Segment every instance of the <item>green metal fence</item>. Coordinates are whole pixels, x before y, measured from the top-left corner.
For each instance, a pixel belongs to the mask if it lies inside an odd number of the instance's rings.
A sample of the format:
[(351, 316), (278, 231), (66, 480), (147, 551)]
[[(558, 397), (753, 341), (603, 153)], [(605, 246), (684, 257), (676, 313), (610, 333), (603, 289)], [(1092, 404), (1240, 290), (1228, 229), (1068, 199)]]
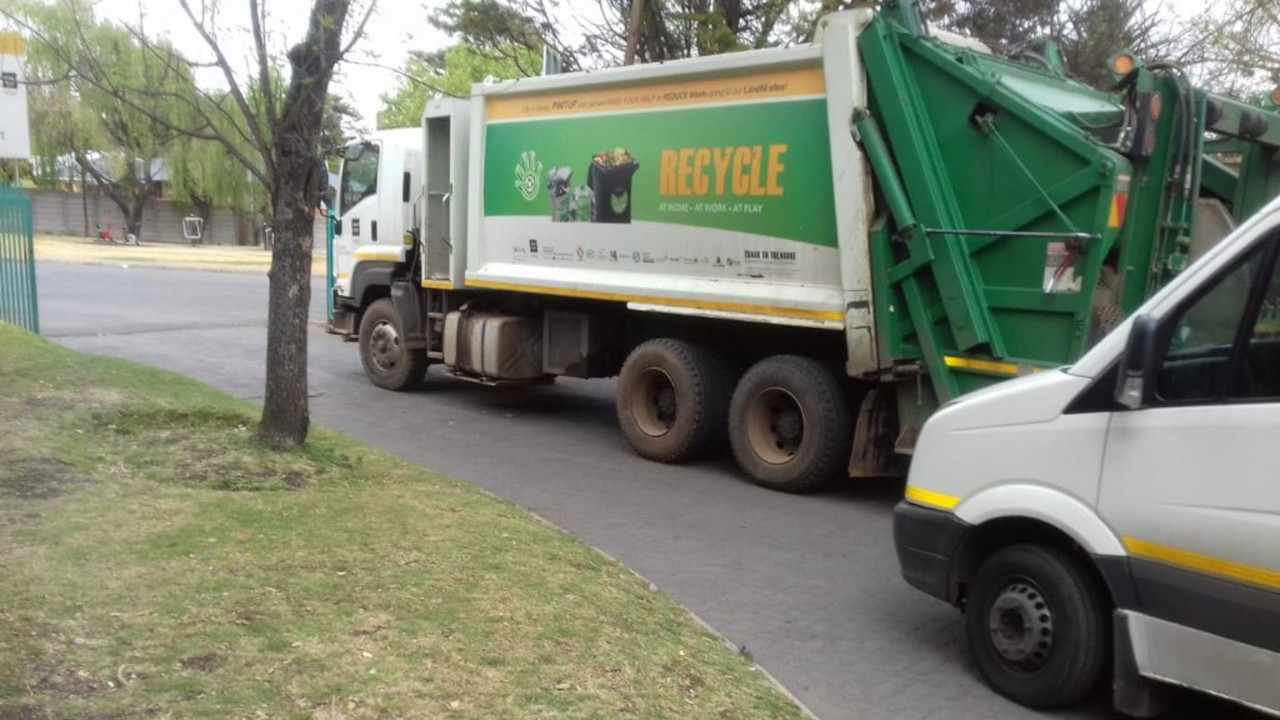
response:
[(327, 320), (332, 322), (334, 309), (334, 296), (335, 273), (334, 256), (335, 218), (331, 211), (326, 208), (326, 284), (325, 288), (326, 296), (326, 308)]
[(39, 326), (31, 199), (20, 189), (0, 185), (0, 321), (7, 322), (37, 333)]

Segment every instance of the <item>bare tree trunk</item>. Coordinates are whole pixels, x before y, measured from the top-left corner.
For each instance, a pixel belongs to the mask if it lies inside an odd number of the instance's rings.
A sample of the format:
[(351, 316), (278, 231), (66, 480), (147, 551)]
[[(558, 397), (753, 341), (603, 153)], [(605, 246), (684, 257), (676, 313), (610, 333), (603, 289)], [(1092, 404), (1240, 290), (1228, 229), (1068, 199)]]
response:
[(127, 233), (133, 235), (137, 243), (141, 244), (143, 220), (147, 198), (147, 194), (144, 192), (136, 195), (132, 198), (127, 208), (123, 208), (126, 212), (126, 227)]
[(644, 0), (631, 0), (631, 4), (628, 29), (624, 54), (624, 65), (630, 65), (634, 63), (643, 19), (644, 5)]
[(265, 396), (263, 412), (257, 435), (265, 442), (278, 445), (296, 445), (304, 442), (309, 428), (309, 406), (307, 394), (307, 325), (309, 308), (313, 237), (312, 211), (319, 205), (325, 178), (320, 140), (325, 101), (335, 65), (342, 55), (341, 36), (351, 0), (315, 0), (306, 38), (288, 52), (292, 73), (281, 116), (273, 129), (274, 169), (271, 189), (274, 240), (270, 278)]
[(88, 208), (88, 189), (84, 169), (80, 167), (80, 187), (82, 199), (83, 223), (85, 237), (90, 237), (89, 209)]
[(258, 435), (265, 441), (280, 445), (295, 445), (304, 441), (309, 430), (309, 412), (307, 376), (307, 325), (311, 293), (310, 280), (312, 257), (311, 223), (305, 188), (283, 187), (294, 183), (282, 182), (282, 189), (291, 195), (281, 200), (273, 222), (275, 235), (270, 273), (266, 382), (263, 413)]

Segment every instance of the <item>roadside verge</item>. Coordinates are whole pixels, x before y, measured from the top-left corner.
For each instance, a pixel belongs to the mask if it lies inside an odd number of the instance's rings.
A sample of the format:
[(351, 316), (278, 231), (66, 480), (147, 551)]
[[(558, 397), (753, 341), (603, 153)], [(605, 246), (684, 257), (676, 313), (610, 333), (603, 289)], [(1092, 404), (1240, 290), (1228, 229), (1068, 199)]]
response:
[(632, 717), (799, 718), (803, 714), (756, 669), (659, 592), (620, 565), (514, 507), (465, 483), (438, 476), (352, 440), (318, 429), (303, 450), (268, 452), (253, 440), (254, 408), (194, 381), (122, 361), (81, 355), (0, 324), (0, 482), (0, 656), (13, 661), (0, 663), (0, 717), (253, 717)]

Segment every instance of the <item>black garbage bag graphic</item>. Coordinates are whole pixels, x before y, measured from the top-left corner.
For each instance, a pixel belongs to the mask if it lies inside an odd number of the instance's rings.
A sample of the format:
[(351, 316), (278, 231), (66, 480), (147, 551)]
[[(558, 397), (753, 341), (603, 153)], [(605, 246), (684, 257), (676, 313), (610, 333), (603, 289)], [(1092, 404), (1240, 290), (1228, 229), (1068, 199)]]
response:
[(591, 209), (591, 221), (607, 223), (631, 223), (631, 195), (633, 174), (639, 169), (639, 165), (629, 152), (621, 147), (610, 151), (600, 153), (594, 156), (589, 168), (587, 184), (595, 194)]

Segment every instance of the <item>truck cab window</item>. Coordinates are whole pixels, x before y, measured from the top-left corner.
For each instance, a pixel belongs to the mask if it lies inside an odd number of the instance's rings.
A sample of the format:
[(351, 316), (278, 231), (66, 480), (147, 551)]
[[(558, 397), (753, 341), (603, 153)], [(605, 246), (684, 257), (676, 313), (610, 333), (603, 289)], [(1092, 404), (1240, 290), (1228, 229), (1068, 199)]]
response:
[[(1157, 397), (1169, 403), (1186, 403), (1238, 396), (1247, 381), (1241, 378), (1239, 356), (1235, 351), (1244, 322), (1253, 323), (1256, 310), (1250, 302), (1264, 266), (1268, 266), (1266, 281), (1271, 286), (1271, 243), (1263, 243), (1216, 281), (1214, 285), (1181, 311), (1171, 330), (1168, 347), (1157, 378)], [(1267, 291), (1274, 309), (1270, 316), (1280, 321), (1280, 286)], [(1280, 325), (1268, 324), (1262, 328), (1270, 334), (1269, 347), (1280, 342)], [(1251, 347), (1258, 338), (1252, 326), (1244, 346)], [(1262, 317), (1258, 314), (1257, 322), (1262, 324)]]
[(340, 211), (345, 213), (355, 206), (363, 199), (376, 193), (379, 161), (379, 146), (374, 143), (355, 143), (346, 149), (340, 183)]

